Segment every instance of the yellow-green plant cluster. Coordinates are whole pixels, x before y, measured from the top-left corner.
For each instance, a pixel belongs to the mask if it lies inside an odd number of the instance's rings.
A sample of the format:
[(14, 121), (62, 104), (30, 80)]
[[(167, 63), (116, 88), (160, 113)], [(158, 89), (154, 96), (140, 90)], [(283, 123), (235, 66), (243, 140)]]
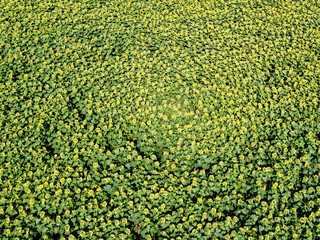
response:
[(244, 0), (163, 0), (159, 1), (127, 0), (67, 0), (1, 0), (0, 6), (0, 239), (7, 239), (278, 239), (320, 239), (320, 114), (319, 105), (320, 83), (320, 1)]

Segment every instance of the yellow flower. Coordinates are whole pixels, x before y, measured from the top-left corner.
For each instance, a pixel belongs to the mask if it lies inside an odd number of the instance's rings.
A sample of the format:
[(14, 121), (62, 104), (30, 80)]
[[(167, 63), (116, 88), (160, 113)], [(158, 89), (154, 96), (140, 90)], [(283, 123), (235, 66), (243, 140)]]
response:
[(93, 168), (98, 168), (99, 166), (99, 164), (95, 162), (94, 164), (93, 162)]
[(267, 218), (263, 218), (262, 221), (262, 223), (267, 224), (268, 223), (268, 219)]
[(44, 222), (46, 223), (50, 223), (50, 218), (49, 217), (45, 217)]
[(166, 220), (163, 216), (161, 219), (160, 217), (160, 223), (163, 224), (167, 221)]
[(93, 190), (89, 190), (89, 193), (88, 191), (89, 196), (93, 196), (94, 195), (94, 191)]
[(64, 228), (67, 233), (70, 229), (70, 226), (68, 225), (67, 224)]

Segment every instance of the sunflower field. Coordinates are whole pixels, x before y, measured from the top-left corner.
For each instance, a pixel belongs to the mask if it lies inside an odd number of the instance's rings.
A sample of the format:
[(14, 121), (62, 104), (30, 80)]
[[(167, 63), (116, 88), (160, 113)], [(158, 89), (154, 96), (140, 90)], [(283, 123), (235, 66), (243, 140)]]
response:
[(209, 240), (248, 239), (320, 239), (320, 0), (286, 1), (282, 0), (22, 0), (0, 0), (0, 239), (16, 240), (23, 239), (147, 239), (205, 239)]

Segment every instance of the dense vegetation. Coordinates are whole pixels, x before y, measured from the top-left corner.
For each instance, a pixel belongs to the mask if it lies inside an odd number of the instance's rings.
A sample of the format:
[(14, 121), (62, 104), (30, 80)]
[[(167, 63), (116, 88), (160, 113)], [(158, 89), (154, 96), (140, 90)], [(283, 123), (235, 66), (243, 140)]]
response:
[(72, 1), (36, 0), (1, 0), (0, 6), (0, 239), (269, 239), (320, 239), (320, 110), (319, 105), (320, 83), (320, 1), (289, 1), (271, 0), (267, 1), (171, 0), (156, 1), (120, 0), (105, 1), (95, 0)]

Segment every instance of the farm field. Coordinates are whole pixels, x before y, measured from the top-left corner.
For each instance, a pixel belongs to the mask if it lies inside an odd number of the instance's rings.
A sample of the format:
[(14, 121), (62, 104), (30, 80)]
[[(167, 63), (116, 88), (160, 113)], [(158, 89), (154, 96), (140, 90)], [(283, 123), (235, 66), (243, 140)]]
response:
[(159, 1), (117, 0), (58, 0), (1, 0), (0, 5), (0, 239), (17, 240), (28, 239), (133, 239), (162, 239), (253, 240), (320, 239), (320, 2), (316, 0), (295, 1), (273, 0), (258, 1), (228, 0), (163, 0)]

